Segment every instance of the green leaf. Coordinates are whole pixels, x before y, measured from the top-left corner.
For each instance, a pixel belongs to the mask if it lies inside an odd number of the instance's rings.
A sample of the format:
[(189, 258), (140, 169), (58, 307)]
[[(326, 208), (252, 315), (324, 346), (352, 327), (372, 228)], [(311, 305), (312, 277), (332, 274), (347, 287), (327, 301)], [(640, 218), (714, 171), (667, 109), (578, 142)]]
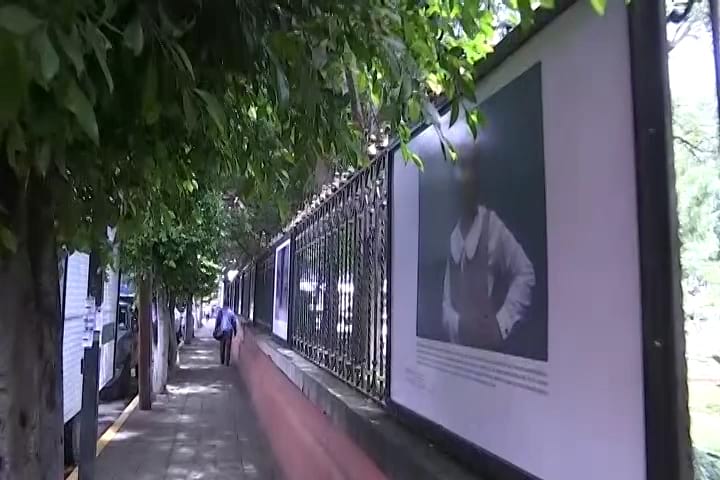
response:
[(0, 244), (12, 253), (16, 253), (17, 249), (17, 238), (11, 230), (4, 226), (0, 224)]
[(475, 84), (470, 76), (463, 76), (460, 81), (461, 85), (462, 92), (464, 97), (473, 102), (477, 101), (476, 100), (475, 91)]
[(406, 142), (401, 142), (400, 146), (401, 148), (401, 153), (404, 160), (406, 162), (410, 161), (412, 156), (408, 146)]
[(458, 154), (456, 149), (439, 128), (436, 127), (436, 130), (441, 141), (441, 148), (445, 159), (447, 160), (447, 156), (449, 155), (451, 161), (454, 162), (458, 160)]
[(149, 59), (145, 76), (145, 80), (143, 86), (142, 102), (141, 106), (145, 121), (149, 125), (153, 124), (159, 119), (160, 109), (157, 99), (158, 83), (158, 74), (156, 64), (153, 57)]
[(322, 69), (327, 63), (327, 40), (322, 40), (317, 46), (313, 47), (311, 53), (312, 63), (314, 67), (318, 70)]
[(14, 42), (6, 38), (0, 40), (0, 123), (8, 122), (14, 120), (18, 113), (24, 101), (28, 82), (25, 62), (21, 55), (21, 51), (17, 47)]
[(137, 56), (142, 52), (144, 41), (143, 27), (142, 26), (139, 17), (135, 17), (126, 27), (123, 34), (123, 40), (125, 45)]
[(48, 168), (50, 164), (51, 156), (51, 152), (50, 143), (47, 141), (43, 141), (37, 149), (35, 156), (34, 162), (36, 171), (43, 177), (46, 175)]
[(59, 69), (59, 57), (54, 47), (51, 42), (46, 30), (42, 30), (32, 37), (32, 46), (33, 48), (40, 58), (41, 73), (44, 81), (48, 84), (55, 76)]
[(470, 37), (474, 37), (478, 30), (477, 19), (480, 14), (479, 0), (464, 0), (462, 7), (462, 24), (464, 32)]
[(190, 193), (197, 189), (197, 183), (192, 180), (184, 180), (182, 184), (183, 189)]
[(23, 131), (21, 127), (17, 122), (13, 122), (9, 129), (5, 147), (8, 163), (18, 177), (20, 178), (25, 176), (27, 172), (25, 166), (18, 163), (17, 152), (26, 152), (27, 149)]
[(225, 113), (223, 109), (215, 96), (209, 92), (196, 88), (195, 91), (204, 101), (208, 112), (211, 117), (220, 131), (224, 134), (226, 127), (226, 120)]
[(451, 126), (454, 125), (458, 118), (459, 114), (459, 102), (455, 99), (454, 99), (451, 104), (451, 112), (450, 121), (449, 125)]
[(521, 27), (526, 28), (533, 24), (533, 12), (531, 4), (531, 0), (517, 0), (518, 10), (520, 11), (521, 19)]
[(477, 136), (477, 130), (478, 126), (484, 126), (485, 118), (482, 114), (477, 108), (473, 109), (469, 109), (465, 108), (466, 116), (466, 121), (469, 128), (474, 138), (478, 137)]
[(65, 34), (62, 30), (58, 29), (56, 31), (59, 42), (63, 50), (73, 64), (78, 75), (82, 74), (85, 69), (81, 44), (77, 29), (74, 26), (70, 35)]
[(175, 24), (169, 17), (164, 7), (164, 2), (159, 0), (158, 4), (159, 8), (159, 14), (163, 28), (170, 31), (173, 37), (178, 37), (183, 36), (184, 30), (175, 25)]
[(9, 128), (7, 143), (7, 147), (11, 149), (15, 152), (25, 152), (27, 148), (25, 140), (24, 132), (22, 128), (19, 123), (15, 122)]
[(185, 118), (186, 125), (189, 131), (193, 132), (197, 125), (197, 109), (196, 109), (192, 99), (186, 90), (183, 90), (182, 97), (183, 110)]
[(604, 15), (606, 7), (606, 0), (590, 0), (590, 2), (593, 8), (598, 14), (603, 15)]
[(278, 102), (281, 107), (287, 106), (289, 101), (289, 86), (287, 78), (280, 65), (276, 62), (276, 85), (278, 97)]
[(64, 179), (68, 180), (68, 175), (66, 163), (66, 157), (65, 146), (63, 145), (54, 152), (53, 159), (56, 166), (59, 172)]
[(99, 144), (99, 134), (98, 127), (93, 107), (85, 95), (74, 80), (71, 80), (64, 95), (63, 101), (64, 107), (74, 114), (81, 128), (91, 139), (96, 145)]
[(107, 64), (107, 51), (110, 47), (110, 43), (103, 33), (94, 25), (87, 20), (86, 27), (86, 38), (92, 47), (101, 69), (104, 75), (110, 92), (114, 92), (114, 84), (113, 79)]
[(25, 36), (31, 33), (44, 23), (25, 8), (13, 4), (0, 7), (0, 28), (16, 35)]
[(415, 97), (411, 97), (408, 101), (407, 107), (408, 109), (408, 114), (410, 122), (414, 123), (420, 120), (421, 110), (420, 102)]
[(413, 162), (420, 171), (423, 172), (424, 170), (424, 163), (421, 158), (417, 153), (413, 152), (411, 154), (411, 158)]
[(423, 112), (425, 116), (427, 121), (435, 125), (439, 124), (440, 120), (440, 117), (436, 107), (432, 102), (426, 101), (423, 106)]
[(183, 48), (179, 44), (175, 44), (174, 48), (182, 62), (182, 64), (190, 75), (193, 81), (195, 81), (195, 77), (193, 67), (191, 62), (187, 54)]
[(104, 10), (100, 18), (98, 23), (103, 23), (107, 22), (114, 16), (117, 11), (117, 5), (114, 0), (104, 0), (105, 4)]

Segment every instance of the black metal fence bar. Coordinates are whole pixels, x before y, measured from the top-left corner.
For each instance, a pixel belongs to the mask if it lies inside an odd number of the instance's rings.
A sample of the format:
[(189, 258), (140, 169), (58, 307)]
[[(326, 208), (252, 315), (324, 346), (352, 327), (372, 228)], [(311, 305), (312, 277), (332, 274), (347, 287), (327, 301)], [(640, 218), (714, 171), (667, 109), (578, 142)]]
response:
[[(323, 202), (294, 228), (295, 248), (293, 259), (294, 298), (291, 312), (292, 332), (290, 343), (294, 349), (310, 360), (328, 370), (346, 382), (378, 400), (383, 400), (386, 392), (388, 327), (387, 320), (387, 291), (386, 272), (388, 205), (387, 157), (382, 157), (356, 176)], [(261, 277), (258, 269), (258, 283)]]

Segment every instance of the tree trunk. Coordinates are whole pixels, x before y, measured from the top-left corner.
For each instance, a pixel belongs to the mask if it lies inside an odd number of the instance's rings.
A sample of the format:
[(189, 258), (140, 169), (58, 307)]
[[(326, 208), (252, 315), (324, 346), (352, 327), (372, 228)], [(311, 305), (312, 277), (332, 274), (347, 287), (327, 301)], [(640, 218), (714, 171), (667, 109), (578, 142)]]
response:
[(14, 253), (0, 257), (0, 394), (0, 479), (61, 479), (63, 474), (62, 361), (62, 321), (60, 313), (59, 282), (56, 243), (54, 235), (52, 202), (47, 185), (34, 178), (30, 179), (27, 187), (18, 184), (13, 173), (0, 161), (0, 203), (7, 212), (6, 216), (17, 238), (17, 247)]
[(194, 330), (195, 322), (193, 314), (194, 305), (192, 296), (188, 300), (186, 310), (186, 319), (185, 342), (187, 344), (191, 344), (194, 337)]
[(153, 344), (153, 393), (163, 393), (166, 391), (168, 367), (169, 337), (169, 332), (171, 329), (167, 305), (167, 296), (164, 287), (158, 285), (157, 294), (157, 342)]
[(151, 361), (152, 329), (151, 308), (151, 291), (152, 293), (151, 283), (148, 275), (144, 274), (139, 276), (140, 281), (138, 287), (139, 302), (138, 313), (138, 328), (139, 332), (138, 337), (139, 348), (138, 365), (138, 379), (139, 401), (141, 410), (150, 410), (152, 403), (151, 372), (150, 373)]
[(177, 324), (175, 316), (175, 300), (174, 298), (169, 301), (168, 312), (171, 327), (168, 332), (169, 349), (168, 356), (168, 373), (172, 372), (176, 366), (178, 361), (178, 345), (177, 332), (180, 326)]

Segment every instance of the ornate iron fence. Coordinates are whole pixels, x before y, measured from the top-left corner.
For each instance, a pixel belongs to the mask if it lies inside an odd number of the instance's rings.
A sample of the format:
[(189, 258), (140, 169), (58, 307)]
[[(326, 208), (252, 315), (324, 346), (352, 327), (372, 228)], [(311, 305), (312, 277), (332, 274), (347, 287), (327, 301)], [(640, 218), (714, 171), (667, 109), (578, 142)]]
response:
[(294, 228), (293, 275), (293, 296), (290, 343), (294, 349), (315, 363), (331, 372), (346, 382), (378, 400), (384, 400), (387, 384), (389, 363), (387, 357), (388, 344), (387, 269), (389, 252), (388, 235), (388, 156), (375, 160), (370, 166), (357, 174), (302, 219)]
[(255, 285), (254, 298), (253, 321), (267, 328), (272, 329), (273, 305), (274, 277), (274, 269), (275, 257), (274, 250), (267, 252), (267, 256), (257, 262), (255, 269)]

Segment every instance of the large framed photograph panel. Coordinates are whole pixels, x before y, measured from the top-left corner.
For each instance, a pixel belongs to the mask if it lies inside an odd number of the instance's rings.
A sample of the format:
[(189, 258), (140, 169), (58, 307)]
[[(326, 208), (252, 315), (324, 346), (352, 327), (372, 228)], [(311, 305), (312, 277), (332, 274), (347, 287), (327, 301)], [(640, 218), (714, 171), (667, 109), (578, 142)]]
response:
[(275, 251), (273, 311), (273, 315), (272, 330), (273, 334), (285, 341), (288, 341), (288, 323), (290, 303), (290, 286), (291, 240), (287, 239), (278, 246)]
[(398, 152), (394, 158), (392, 197), (391, 402), (442, 428), (506, 464), (519, 478), (636, 480), (646, 478), (642, 332), (633, 110), (628, 17), (624, 2), (609, 2), (605, 16), (597, 16), (586, 2), (577, 2), (482, 79), (475, 92), (487, 123), (473, 139), (462, 117), (449, 128), (449, 113), (444, 115), (442, 133), (456, 148), (460, 158), (454, 163), (446, 159), (437, 130), (430, 126), (416, 135), (409, 146), (425, 161), (424, 172), (404, 163)]

